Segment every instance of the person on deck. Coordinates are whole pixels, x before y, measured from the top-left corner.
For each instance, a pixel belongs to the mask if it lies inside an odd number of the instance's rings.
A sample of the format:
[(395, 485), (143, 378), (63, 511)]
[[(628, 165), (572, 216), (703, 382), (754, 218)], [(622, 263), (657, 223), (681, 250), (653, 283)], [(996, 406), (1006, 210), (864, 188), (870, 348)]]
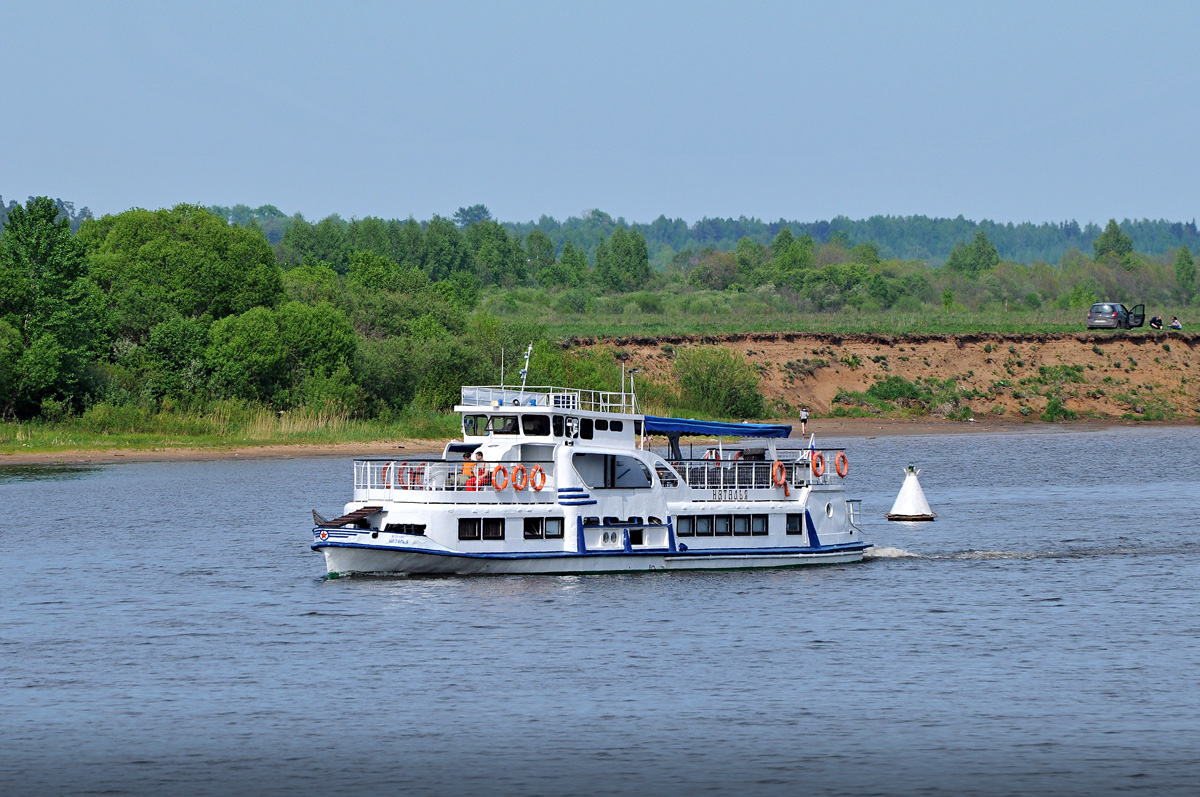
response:
[(1182, 330), (1182, 325), (1177, 317), (1173, 316), (1171, 321), (1170, 328), (1174, 330)]

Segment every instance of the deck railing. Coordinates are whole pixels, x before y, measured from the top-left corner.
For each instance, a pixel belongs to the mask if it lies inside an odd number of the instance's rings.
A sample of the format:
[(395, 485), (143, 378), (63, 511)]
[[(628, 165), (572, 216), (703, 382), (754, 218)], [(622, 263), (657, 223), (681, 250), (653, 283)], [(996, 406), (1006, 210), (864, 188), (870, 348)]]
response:
[[(354, 487), (357, 495), (398, 500), (438, 500), (428, 493), (488, 493), (494, 497), (504, 494), (538, 502), (556, 500), (557, 488), (553, 462), (548, 461), (491, 463), (485, 462), (450, 462), (440, 459), (406, 459), (402, 460), (358, 460), (354, 462)], [(514, 474), (523, 485), (519, 490), (513, 481)], [(469, 472), (462, 466), (470, 464)], [(525, 470), (517, 471), (518, 465)]]
[(791, 487), (797, 488), (810, 484), (828, 484), (836, 477), (834, 459), (842, 449), (816, 449), (822, 456), (825, 464), (823, 473), (819, 476), (814, 472), (809, 449), (789, 449), (777, 451), (779, 459), (762, 461), (702, 459), (670, 460), (671, 464), (689, 486), (696, 489), (761, 489), (781, 486), (785, 483)]
[(461, 405), (471, 407), (534, 406), (565, 410), (578, 410), (627, 414), (639, 414), (636, 397), (632, 392), (584, 390), (542, 386), (522, 388), (507, 386), (464, 386), (461, 390)]

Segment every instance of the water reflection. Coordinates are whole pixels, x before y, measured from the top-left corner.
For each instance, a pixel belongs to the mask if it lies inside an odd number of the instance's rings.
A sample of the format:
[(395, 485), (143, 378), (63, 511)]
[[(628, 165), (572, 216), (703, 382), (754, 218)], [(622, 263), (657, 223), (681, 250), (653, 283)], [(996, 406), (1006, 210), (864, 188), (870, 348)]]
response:
[(0, 485), (24, 482), (55, 481), (67, 481), (82, 478), (90, 474), (103, 470), (103, 466), (86, 465), (31, 464), (29, 465), (0, 465)]

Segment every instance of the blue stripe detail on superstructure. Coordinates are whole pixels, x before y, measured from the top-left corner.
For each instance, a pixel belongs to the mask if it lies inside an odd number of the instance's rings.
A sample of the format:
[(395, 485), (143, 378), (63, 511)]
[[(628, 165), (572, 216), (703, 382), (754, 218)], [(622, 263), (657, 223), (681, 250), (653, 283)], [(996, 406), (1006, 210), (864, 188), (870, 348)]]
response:
[[(711, 549), (697, 550), (689, 549), (685, 552), (672, 553), (668, 548), (640, 549), (631, 552), (623, 551), (544, 552), (509, 553), (505, 552), (461, 552), (437, 551), (412, 547), (398, 547), (352, 543), (319, 541), (310, 547), (316, 552), (325, 547), (339, 547), (369, 549), (394, 552), (422, 553), (427, 555), (474, 558), (509, 559), (513, 560), (547, 558), (580, 557), (673, 555), (678, 557), (735, 556), (832, 553), (865, 550), (874, 546), (869, 543), (855, 543), (823, 547), (819, 550), (808, 547), (803, 548), (759, 549)], [(581, 525), (578, 533), (583, 534)]]
[(594, 499), (589, 500), (577, 501), (568, 501), (560, 500), (558, 505), (565, 506), (579, 506), (594, 505), (598, 503), (598, 501)]
[(585, 488), (579, 487), (561, 487), (557, 488), (559, 493), (570, 492), (583, 492)]
[(809, 537), (810, 548), (821, 549), (822, 547), (816, 531), (814, 523), (807, 507), (805, 510), (805, 516)]

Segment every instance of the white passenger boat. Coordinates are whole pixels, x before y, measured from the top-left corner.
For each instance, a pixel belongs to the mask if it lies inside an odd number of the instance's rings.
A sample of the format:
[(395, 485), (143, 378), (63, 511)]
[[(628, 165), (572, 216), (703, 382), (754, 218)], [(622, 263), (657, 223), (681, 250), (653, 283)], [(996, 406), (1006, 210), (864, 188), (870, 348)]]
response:
[[(440, 457), (360, 460), (354, 462), (354, 491), (341, 516), (327, 521), (314, 510), (313, 549), (324, 553), (329, 574), (362, 573), (457, 574), (564, 574), (666, 570), (775, 568), (860, 561), (869, 547), (859, 526), (859, 501), (846, 499), (843, 481), (849, 465), (842, 449), (781, 448), (775, 442), (790, 435), (790, 426), (709, 422), (642, 415), (633, 393), (554, 388), (463, 387), (460, 406), (463, 439), (447, 444)], [(733, 436), (750, 441), (731, 448), (718, 444), (696, 457), (685, 457), (678, 442), (681, 436)], [(645, 444), (649, 435), (666, 436), (665, 453), (657, 453)]]

